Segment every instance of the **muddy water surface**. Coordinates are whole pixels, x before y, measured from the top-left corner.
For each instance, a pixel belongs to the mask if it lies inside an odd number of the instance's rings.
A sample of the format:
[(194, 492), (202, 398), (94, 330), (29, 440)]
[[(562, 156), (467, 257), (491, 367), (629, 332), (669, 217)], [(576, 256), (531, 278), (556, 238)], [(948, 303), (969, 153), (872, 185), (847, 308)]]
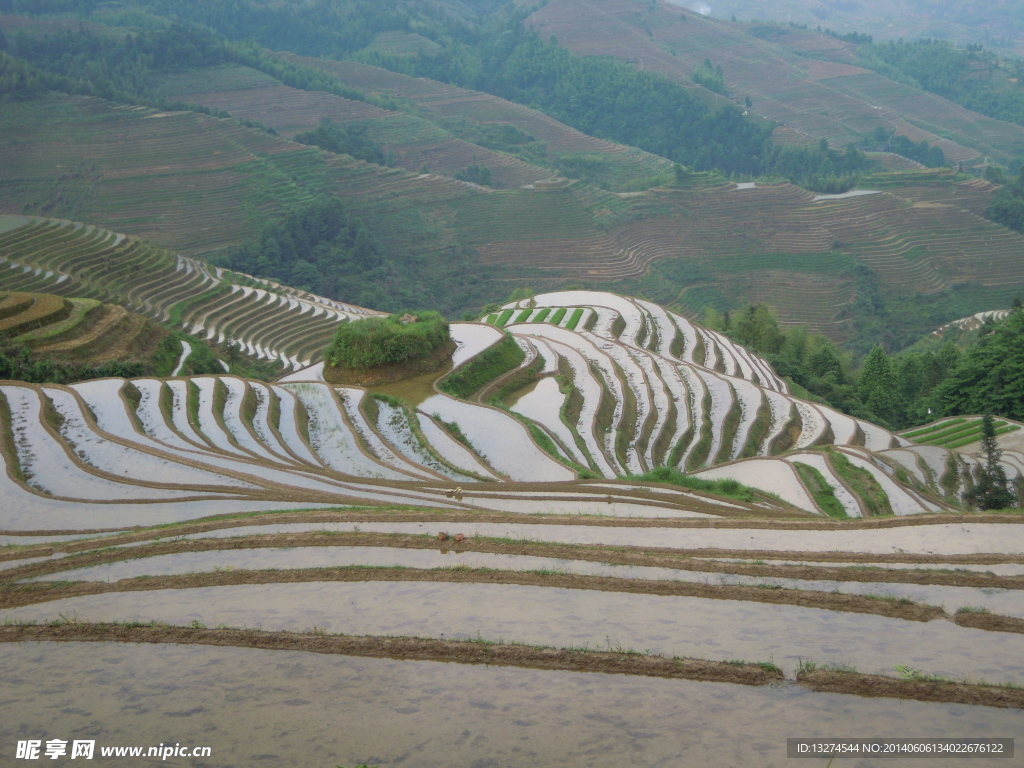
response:
[[(810, 693), (788, 685), (757, 688), (725, 684), (580, 673), (363, 658), (248, 649), (87, 643), (29, 643), (0, 646), (0, 680), (6, 716), (0, 720), (0, 761), (13, 763), (17, 739), (96, 739), (99, 746), (174, 743), (209, 746), (213, 756), (199, 761), (138, 759), (132, 765), (293, 766), (375, 765), (426, 768), (498, 767), (620, 768), (640, 765), (685, 768), (712, 766), (787, 766), (785, 737), (926, 736), (1018, 737), (1024, 736), (1020, 711)], [(883, 767), (893, 763), (845, 760), (847, 768)], [(928, 762), (928, 766), (954, 766), (960, 762)], [(990, 764), (1020, 765), (1008, 759)]]

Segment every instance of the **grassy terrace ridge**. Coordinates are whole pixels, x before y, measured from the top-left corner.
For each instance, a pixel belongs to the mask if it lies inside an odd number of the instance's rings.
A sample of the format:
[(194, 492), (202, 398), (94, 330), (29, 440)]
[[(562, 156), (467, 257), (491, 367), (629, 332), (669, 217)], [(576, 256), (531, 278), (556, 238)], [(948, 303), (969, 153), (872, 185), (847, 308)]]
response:
[[(955, 418), (942, 421), (922, 428), (904, 432), (900, 435), (909, 439), (914, 443), (920, 445), (932, 445), (953, 449), (968, 445), (979, 440), (981, 435), (982, 419)], [(997, 436), (1020, 430), (1020, 426), (997, 418), (994, 422)]]
[[(0, 378), (32, 382), (70, 383), (87, 379), (113, 376), (168, 375), (181, 349), (176, 336), (142, 316), (127, 312), (121, 307), (104, 304), (94, 299), (69, 299), (49, 294), (11, 292), (0, 296)], [(193, 340), (198, 354), (202, 343)]]
[(712, 493), (747, 502), (753, 502), (759, 492), (755, 489), (749, 488), (734, 479), (717, 479), (713, 480), (694, 477), (671, 467), (659, 467), (639, 475), (627, 475), (623, 479), (627, 481), (640, 483), (647, 482), (664, 483), (698, 491)]
[(835, 496), (834, 489), (826, 480), (823, 474), (816, 468), (803, 462), (793, 461), (793, 465), (801, 479), (810, 491), (816, 505), (829, 516), (838, 519), (849, 519), (844, 507)]
[(510, 335), (506, 335), (500, 341), (462, 365), (437, 383), (437, 388), (443, 392), (464, 399), (468, 398), (499, 377), (513, 370), (521, 364), (525, 358), (525, 353)]
[(763, 685), (784, 679), (781, 670), (769, 662), (710, 661), (650, 655), (626, 649), (565, 648), (476, 640), (444, 640), (427, 638), (336, 635), (318, 632), (300, 633), (242, 629), (171, 626), (166, 624), (137, 622), (103, 624), (67, 623), (44, 625), (28, 624), (0, 627), (0, 642), (51, 641), (105, 641), (230, 646), (410, 660), (428, 660), (554, 670), (607, 673), (724, 682), (747, 685)]

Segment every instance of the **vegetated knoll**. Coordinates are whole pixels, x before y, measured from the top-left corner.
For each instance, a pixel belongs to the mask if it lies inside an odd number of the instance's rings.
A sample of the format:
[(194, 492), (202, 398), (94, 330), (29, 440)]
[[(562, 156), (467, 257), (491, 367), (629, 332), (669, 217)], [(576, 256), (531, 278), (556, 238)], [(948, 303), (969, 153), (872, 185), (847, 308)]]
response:
[[(815, 32), (797, 30), (777, 32), (777, 28), (707, 18), (662, 1), (644, 6), (599, 0), (584, 7), (573, 0), (552, 0), (528, 19), (545, 40), (554, 34), (560, 44), (579, 54), (609, 55), (642, 63), (645, 70), (660, 72), (688, 84), (694, 68), (710, 58), (713, 65), (722, 67), (726, 89), (740, 99), (750, 98), (755, 112), (784, 124), (792, 139), (810, 142), (824, 138), (836, 147), (859, 140), (877, 127), (941, 148), (949, 161), (980, 163), (985, 155), (1007, 162), (1024, 142), (1024, 128), (978, 115), (944, 99), (901, 84), (863, 68), (837, 60), (833, 49), (844, 45)], [(793, 49), (787, 48), (788, 39), (795, 38)]]
[(440, 370), (450, 361), (456, 346), (450, 335), (448, 324), (438, 312), (421, 312), (416, 315), (407, 313), (384, 318), (376, 317), (346, 322), (339, 326), (330, 345), (325, 351), (324, 379), (335, 384), (353, 384), (361, 386), (381, 385)]

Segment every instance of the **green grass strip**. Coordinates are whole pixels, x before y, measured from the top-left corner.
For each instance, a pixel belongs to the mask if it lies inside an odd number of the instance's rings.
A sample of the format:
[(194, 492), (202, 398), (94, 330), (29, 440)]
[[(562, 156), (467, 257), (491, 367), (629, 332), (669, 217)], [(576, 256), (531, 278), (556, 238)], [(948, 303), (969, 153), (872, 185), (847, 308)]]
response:
[(726, 478), (712, 480), (699, 478), (688, 475), (677, 469), (669, 467), (659, 467), (640, 475), (627, 475), (623, 479), (630, 482), (654, 482), (670, 484), (698, 491), (713, 493), (746, 502), (753, 502), (755, 498), (753, 490), (735, 480)]
[(525, 322), (529, 318), (534, 309), (530, 308), (521, 311), (513, 322), (516, 323), (521, 323)]
[(568, 309), (563, 307), (556, 310), (554, 314), (551, 318), (549, 322), (555, 325), (558, 325), (564, 317)]
[(570, 318), (565, 327), (570, 330), (575, 330), (583, 314), (583, 308), (575, 308)]
[(947, 430), (939, 432), (932, 433), (914, 440), (915, 443), (931, 443), (944, 440), (953, 437), (969, 432), (980, 430), (982, 422), (980, 419), (969, 423), (957, 425)]
[(824, 476), (817, 468), (801, 462), (794, 461), (793, 465), (801, 479), (810, 491), (817, 506), (828, 516), (837, 519), (849, 519), (845, 509), (834, 494), (834, 487), (829, 484)]
[(512, 309), (507, 309), (502, 311), (497, 320), (496, 325), (500, 327), (504, 327), (512, 316), (515, 310)]
[[(919, 443), (938, 445), (942, 445), (948, 442), (962, 439), (968, 435), (977, 435), (981, 433), (983, 421), (979, 420), (967, 426), (959, 427), (944, 433), (929, 437)], [(997, 430), (1008, 425), (1005, 421), (997, 420), (993, 423)]]
[(870, 472), (853, 464), (846, 455), (834, 449), (830, 448), (826, 450), (830, 458), (832, 466), (837, 474), (846, 481), (851, 490), (859, 497), (874, 517), (894, 516), (887, 494)]
[(903, 433), (903, 437), (910, 438), (940, 430), (943, 430), (951, 426), (965, 422), (966, 418), (958, 418), (931, 425), (927, 427), (910, 432)]
[[(948, 443), (944, 443), (940, 446), (951, 449), (961, 447), (980, 440), (980, 432), (973, 434), (969, 437), (961, 439)], [(1017, 425), (1008, 425), (1000, 429), (997, 429), (995, 433), (997, 436), (1003, 434), (1015, 431), (1021, 428)]]
[(548, 316), (551, 312), (551, 308), (544, 308), (539, 311), (532, 317), (530, 321), (535, 323), (544, 322)]
[(437, 384), (438, 389), (448, 394), (461, 398), (467, 398), (489, 383), (520, 365), (525, 358), (525, 354), (511, 336), (506, 335), (502, 340), (478, 355), (448, 375)]

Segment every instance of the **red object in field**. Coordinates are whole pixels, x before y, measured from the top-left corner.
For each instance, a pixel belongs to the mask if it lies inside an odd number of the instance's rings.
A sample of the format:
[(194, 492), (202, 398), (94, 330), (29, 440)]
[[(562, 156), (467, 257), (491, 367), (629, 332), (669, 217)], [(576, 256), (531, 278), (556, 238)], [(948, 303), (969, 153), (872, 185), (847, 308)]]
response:
[(459, 533), (454, 536), (454, 540), (457, 541), (462, 541), (466, 538), (463, 533)]
[(443, 532), (439, 532), (438, 537), (439, 540), (444, 541), (448, 539), (449, 537), (447, 533), (442, 531)]

